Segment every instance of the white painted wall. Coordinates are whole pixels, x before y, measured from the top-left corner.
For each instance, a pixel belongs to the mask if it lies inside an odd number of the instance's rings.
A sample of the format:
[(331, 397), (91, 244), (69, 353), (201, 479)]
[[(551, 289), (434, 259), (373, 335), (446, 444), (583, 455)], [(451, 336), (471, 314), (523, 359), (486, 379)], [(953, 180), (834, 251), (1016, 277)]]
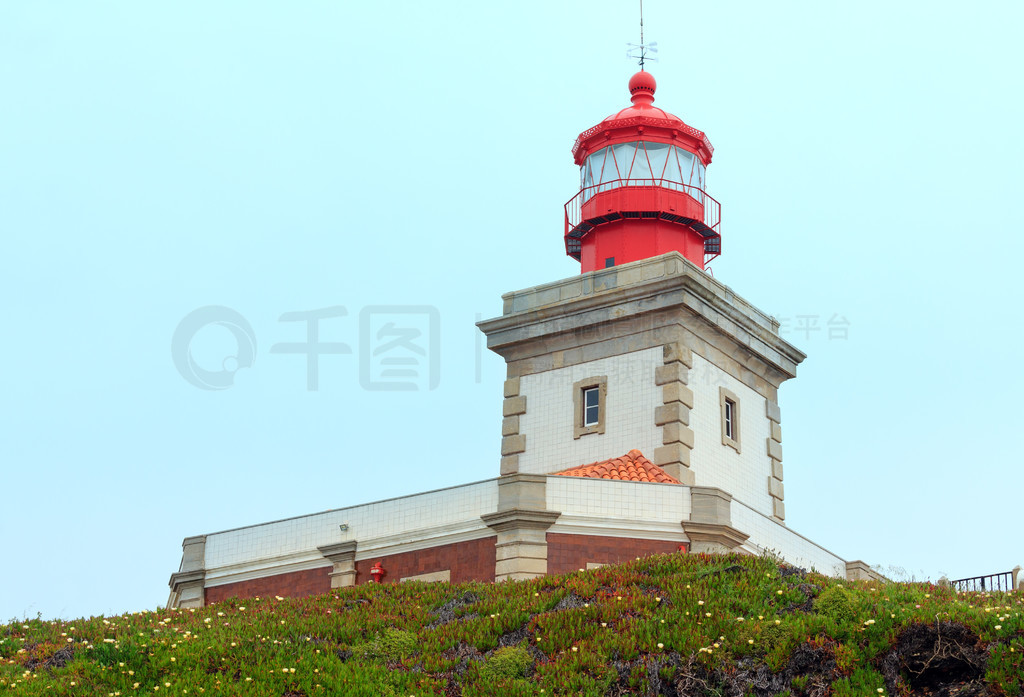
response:
[(678, 485), (552, 476), (547, 478), (547, 507), (566, 516), (593, 517), (611, 522), (620, 521), (653, 521), (670, 523), (679, 528), (681, 521), (690, 518), (690, 488)]
[[(446, 528), (473, 527), (486, 528), (479, 516), (496, 511), (498, 499), (496, 479), (476, 483), (248, 527), (210, 534), (206, 541), (205, 562), (208, 578), (216, 578), (219, 569), (251, 566), (262, 560), (287, 558), (297, 563), (302, 559), (311, 564), (323, 559), (316, 547), (358, 538), (361, 548), (377, 538), (391, 537), (393, 542), (414, 541), (433, 531)], [(340, 531), (340, 524), (348, 524), (348, 531)]]
[(769, 550), (782, 556), (788, 563), (805, 569), (812, 570), (834, 577), (846, 578), (846, 565), (844, 560), (815, 543), (781, 524), (734, 499), (731, 508), (732, 526), (751, 536), (747, 543), (752, 543), (762, 550)]
[[(655, 368), (663, 363), (663, 348), (657, 347), (521, 377), (519, 393), (526, 396), (526, 413), (520, 418), (520, 432), (526, 436), (526, 451), (519, 456), (519, 472), (538, 474), (555, 472), (623, 455), (633, 449), (639, 449), (648, 459), (653, 458), (654, 448), (661, 446), (661, 429), (654, 424), (654, 409), (662, 404), (661, 388), (655, 385)], [(606, 403), (606, 433), (585, 435), (578, 439), (573, 438), (573, 386), (578, 380), (603, 375), (608, 377)]]
[[(695, 436), (695, 444), (691, 456), (691, 468), (694, 473), (697, 486), (718, 487), (731, 494), (733, 498), (766, 515), (772, 515), (772, 504), (768, 489), (771, 466), (767, 451), (766, 439), (770, 436), (770, 423), (766, 415), (766, 400), (761, 395), (704, 358), (693, 353), (693, 366), (689, 374), (689, 385), (694, 393), (694, 407), (691, 412), (690, 424)], [(740, 402), (740, 453), (722, 443), (721, 432), (720, 387), (724, 387), (736, 394)]]

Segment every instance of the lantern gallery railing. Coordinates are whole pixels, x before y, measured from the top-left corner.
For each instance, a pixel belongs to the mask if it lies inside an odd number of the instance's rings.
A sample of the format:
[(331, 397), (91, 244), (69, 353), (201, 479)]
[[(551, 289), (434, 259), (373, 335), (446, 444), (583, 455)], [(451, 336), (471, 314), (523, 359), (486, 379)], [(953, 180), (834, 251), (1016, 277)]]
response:
[[(645, 218), (666, 220), (687, 225), (705, 238), (705, 262), (721, 254), (721, 204), (700, 188), (666, 179), (618, 179), (585, 187), (565, 204), (565, 240), (567, 253), (579, 260), (581, 240), (585, 235), (599, 225), (626, 218)], [(673, 211), (671, 205), (634, 205), (624, 200), (610, 210), (588, 211), (585, 219), (583, 209), (592, 198), (604, 193), (628, 188), (623, 194), (642, 191), (672, 196), (674, 191), (684, 194), (701, 208), (699, 214), (695, 206), (690, 207), (695, 217), (690, 217), (685, 210)], [(637, 210), (648, 207), (652, 210)]]

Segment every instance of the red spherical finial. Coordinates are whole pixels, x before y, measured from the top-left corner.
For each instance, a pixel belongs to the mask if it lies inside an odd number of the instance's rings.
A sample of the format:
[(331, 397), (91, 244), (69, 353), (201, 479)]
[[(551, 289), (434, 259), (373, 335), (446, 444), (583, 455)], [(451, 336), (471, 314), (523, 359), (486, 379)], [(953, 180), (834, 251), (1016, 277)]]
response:
[(654, 95), (656, 88), (656, 82), (654, 78), (650, 73), (641, 70), (633, 75), (630, 80), (628, 85), (631, 96), (631, 101), (635, 104), (639, 101), (650, 103), (654, 101)]

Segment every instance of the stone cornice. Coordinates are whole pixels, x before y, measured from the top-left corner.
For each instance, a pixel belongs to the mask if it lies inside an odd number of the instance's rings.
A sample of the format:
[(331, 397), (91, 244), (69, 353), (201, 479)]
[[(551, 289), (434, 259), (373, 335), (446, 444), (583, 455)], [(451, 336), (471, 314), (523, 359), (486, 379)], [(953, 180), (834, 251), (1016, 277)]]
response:
[(221, 569), (207, 576), (204, 584), (206, 588), (290, 573), (314, 569), (324, 569), (325, 573), (330, 573), (332, 566), (331, 562), (322, 557), (318, 557), (290, 562), (284, 561), (275, 563), (271, 565), (250, 565), (244, 567), (240, 565), (229, 570)]
[(728, 525), (683, 521), (681, 525), (688, 538), (693, 542), (709, 542), (721, 544), (728, 548), (733, 549), (743, 544), (749, 539), (749, 535), (744, 533), (739, 530)]
[(201, 583), (205, 580), (206, 574), (205, 570), (193, 570), (195, 571), (176, 572), (171, 574), (168, 585), (174, 593), (181, 586), (185, 584), (198, 582)]
[[(653, 312), (683, 308), (747, 349), (760, 359), (790, 377), (794, 376), (796, 367), (807, 355), (777, 335), (779, 323), (675, 252), (506, 294), (504, 314), (500, 317), (479, 322), (478, 326), (488, 337), (488, 347), (508, 359), (515, 348), (547, 336), (584, 329), (589, 326), (632, 317), (650, 317)], [(652, 320), (652, 324), (666, 324), (664, 320)]]
[(425, 539), (412, 539), (408, 538), (404, 541), (392, 541), (385, 544), (379, 539), (361, 546), (356, 555), (356, 561), (378, 558), (384, 556), (416, 551), (477, 540), (493, 536), (493, 532), (485, 526), (481, 526), (450, 533), (443, 536), (432, 537)]
[(326, 558), (333, 562), (345, 561), (354, 559), (357, 546), (357, 541), (352, 540), (343, 542), (321, 546), (316, 549)]
[(547, 530), (560, 517), (561, 513), (554, 511), (547, 511), (516, 509), (512, 509), (484, 515), (480, 517), (486, 525), (497, 532), (503, 532), (508, 530), (524, 528), (538, 530)]
[(584, 516), (570, 516), (564, 515), (546, 532), (551, 533), (623, 538), (628, 539), (645, 539), (687, 541), (687, 537), (680, 527), (678, 522), (654, 522), (617, 518), (591, 518)]

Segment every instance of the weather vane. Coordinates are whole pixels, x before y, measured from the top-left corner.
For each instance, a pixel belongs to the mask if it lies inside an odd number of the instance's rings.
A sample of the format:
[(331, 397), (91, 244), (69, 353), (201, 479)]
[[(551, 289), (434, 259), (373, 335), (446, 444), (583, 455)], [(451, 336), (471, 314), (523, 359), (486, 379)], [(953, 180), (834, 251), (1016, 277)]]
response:
[(632, 59), (637, 59), (641, 70), (644, 70), (645, 61), (649, 60), (656, 62), (658, 59), (649, 54), (657, 54), (657, 42), (644, 43), (643, 24), (643, 2), (640, 0), (640, 44), (627, 43), (627, 58)]

